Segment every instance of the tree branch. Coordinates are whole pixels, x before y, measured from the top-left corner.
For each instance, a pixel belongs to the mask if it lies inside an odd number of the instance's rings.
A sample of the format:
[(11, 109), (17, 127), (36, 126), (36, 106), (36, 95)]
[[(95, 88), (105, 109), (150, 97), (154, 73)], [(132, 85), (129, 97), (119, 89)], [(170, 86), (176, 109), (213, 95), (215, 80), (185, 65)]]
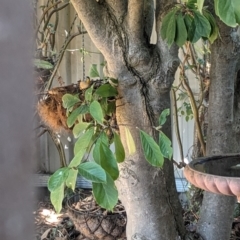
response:
[(111, 19), (109, 19), (109, 16), (108, 9), (105, 5), (107, 3), (103, 4), (99, 1), (93, 0), (71, 0), (71, 2), (88, 33), (95, 45), (102, 53), (109, 54), (108, 56), (105, 55), (105, 57), (110, 57), (112, 45), (113, 38), (112, 35), (114, 34), (115, 30), (112, 26), (111, 31), (109, 31), (109, 25), (111, 24)]
[(129, 0), (128, 3), (128, 14), (127, 18), (128, 24), (128, 30), (130, 34), (129, 35), (130, 39), (133, 36), (135, 40), (142, 41), (143, 37), (143, 28), (144, 24), (143, 20), (144, 14), (143, 15), (144, 7), (144, 0)]

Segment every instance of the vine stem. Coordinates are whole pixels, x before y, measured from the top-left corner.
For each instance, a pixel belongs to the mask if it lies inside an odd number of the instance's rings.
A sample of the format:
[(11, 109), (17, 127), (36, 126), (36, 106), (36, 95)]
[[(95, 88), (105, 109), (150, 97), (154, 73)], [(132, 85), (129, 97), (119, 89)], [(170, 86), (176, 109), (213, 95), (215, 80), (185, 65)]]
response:
[(180, 152), (181, 160), (183, 164), (184, 162), (184, 158), (182, 142), (181, 140), (179, 128), (179, 124), (177, 112), (177, 106), (176, 93), (174, 89), (171, 89), (172, 96), (173, 102), (173, 112), (175, 113), (173, 113), (175, 124), (175, 132), (177, 139), (178, 144)]
[(46, 92), (51, 88), (53, 80), (55, 76), (60, 65), (62, 59), (65, 52), (65, 50), (70, 42), (71, 42), (73, 38), (81, 34), (84, 34), (82, 33), (76, 33), (74, 34), (70, 37), (69, 38), (66, 43), (62, 52), (61, 55), (60, 55), (56, 65), (55, 66), (53, 71), (45, 88), (45, 92)]
[(189, 56), (190, 46), (189, 42), (186, 47), (187, 47), (187, 51), (183, 62), (181, 68), (180, 77), (181, 75), (181, 82), (183, 86), (186, 90), (189, 98), (190, 100), (192, 110), (196, 126), (197, 133), (200, 143), (203, 155), (204, 156), (206, 156), (206, 148), (203, 136), (199, 119), (199, 114), (195, 99), (192, 91), (189, 85), (186, 80), (186, 77), (184, 69), (185, 62), (186, 62)]
[(50, 9), (59, 4), (63, 1), (62, 0), (55, 2), (55, 3), (48, 7), (46, 8), (48, 9), (45, 9), (42, 15), (37, 28), (35, 32), (35, 34), (36, 36), (40, 28), (41, 24), (44, 19), (46, 14), (47, 14)]
[(198, 112), (198, 108), (197, 108), (193, 93), (191, 89), (186, 81), (185, 77), (183, 75), (182, 80), (182, 82), (184, 87), (186, 90), (189, 97), (193, 113), (196, 125), (198, 137), (200, 142), (202, 151), (204, 156), (206, 155), (206, 150), (205, 143), (203, 137), (201, 128), (199, 118)]

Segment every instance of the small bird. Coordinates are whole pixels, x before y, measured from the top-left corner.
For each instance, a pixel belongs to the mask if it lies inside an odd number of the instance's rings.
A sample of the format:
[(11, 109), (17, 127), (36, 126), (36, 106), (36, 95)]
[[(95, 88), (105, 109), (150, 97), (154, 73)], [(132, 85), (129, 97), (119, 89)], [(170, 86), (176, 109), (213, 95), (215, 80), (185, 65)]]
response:
[(88, 77), (87, 76), (85, 81), (81, 81), (80, 79), (79, 84), (80, 91), (81, 90), (83, 90), (88, 88), (91, 84), (91, 79)]

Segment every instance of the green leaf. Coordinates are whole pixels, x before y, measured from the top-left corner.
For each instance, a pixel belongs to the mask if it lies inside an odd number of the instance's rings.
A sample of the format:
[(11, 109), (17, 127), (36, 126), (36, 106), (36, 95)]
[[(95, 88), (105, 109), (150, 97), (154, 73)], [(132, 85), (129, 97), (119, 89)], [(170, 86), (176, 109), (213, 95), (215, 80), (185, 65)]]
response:
[(54, 191), (60, 187), (65, 181), (67, 178), (69, 173), (69, 169), (66, 167), (58, 169), (49, 179), (48, 182), (48, 188), (50, 192)]
[(72, 189), (74, 192), (75, 188), (78, 174), (78, 170), (74, 169), (69, 169), (68, 179), (67, 177), (66, 181), (66, 185), (67, 187)]
[(232, 0), (233, 7), (235, 11), (236, 22), (239, 24), (240, 24), (240, 7), (239, 0)]
[(104, 115), (106, 115), (107, 110), (108, 106), (107, 98), (105, 97), (104, 97), (100, 100), (100, 104)]
[(94, 147), (93, 151), (93, 155), (94, 161), (100, 165), (100, 153), (99, 155), (100, 149), (100, 144), (103, 143), (107, 146), (109, 145), (108, 140), (108, 138), (105, 132), (102, 132), (99, 137)]
[(177, 16), (173, 15), (172, 16), (169, 20), (166, 36), (166, 40), (169, 47), (173, 44), (176, 34), (176, 17)]
[(86, 163), (81, 163), (78, 168), (78, 171), (80, 175), (86, 178), (86, 179), (96, 183), (106, 183), (106, 173), (102, 167), (96, 163), (92, 162), (84, 162)]
[(100, 162), (100, 166), (107, 172), (108, 172), (111, 177), (115, 180), (118, 178), (119, 174), (119, 172), (117, 162), (114, 156), (114, 155), (107, 145), (106, 145), (102, 142), (100, 142), (99, 152)]
[(214, 0), (214, 3), (215, 13), (218, 17), (219, 15), (218, 2), (218, 0)]
[(60, 213), (60, 212), (62, 208), (62, 202), (64, 198), (64, 184), (61, 184), (60, 186), (50, 193), (50, 198), (52, 205), (53, 205), (56, 212), (56, 213)]
[(125, 133), (127, 145), (129, 154), (130, 155), (135, 153), (136, 149), (135, 143), (129, 129), (126, 127), (125, 128)]
[(80, 122), (74, 126), (73, 130), (73, 134), (75, 138), (78, 138), (82, 131), (86, 130), (91, 124), (91, 123), (84, 122)]
[(144, 151), (144, 155), (147, 161), (153, 166), (158, 167), (162, 167), (164, 160), (163, 156), (158, 145), (154, 140), (153, 138), (143, 131), (140, 130), (140, 137), (142, 145), (143, 151)]
[(159, 124), (160, 126), (164, 125), (167, 119), (167, 116), (171, 115), (170, 114), (170, 109), (168, 108), (164, 110), (163, 110), (160, 115), (159, 120)]
[(78, 150), (77, 155), (76, 153), (74, 157), (69, 164), (68, 168), (69, 166), (69, 168), (76, 167), (81, 163), (82, 159), (84, 156), (86, 152), (86, 148), (82, 148)]
[(159, 144), (160, 150), (163, 156), (168, 159), (171, 160), (173, 152), (173, 150), (171, 146), (171, 144), (172, 144), (170, 139), (162, 132), (160, 132), (159, 137)]
[(50, 63), (50, 62), (39, 59), (34, 59), (34, 64), (37, 68), (42, 69), (53, 69), (54, 66)]
[(117, 87), (118, 85), (118, 79), (110, 78), (108, 80), (110, 84), (114, 87)]
[(203, 12), (204, 15), (208, 20), (211, 26), (211, 31), (210, 35), (208, 39), (209, 39), (210, 43), (213, 43), (217, 38), (219, 34), (219, 30), (215, 20), (212, 14), (209, 12), (205, 10)]
[(115, 113), (116, 109), (116, 102), (115, 101), (112, 101), (108, 102), (106, 114), (108, 115), (112, 115), (110, 114)]
[(97, 69), (97, 64), (92, 64), (90, 70), (90, 77), (94, 77), (92, 78), (96, 77), (100, 77), (100, 75)]
[(187, 8), (188, 6), (190, 9), (194, 9), (197, 7), (195, 7), (197, 3), (197, 0), (188, 0), (186, 6), (187, 4)]
[(175, 40), (174, 40), (179, 47), (183, 46), (187, 39), (187, 31), (184, 20), (182, 13), (179, 13), (176, 19), (176, 33)]
[(186, 26), (188, 34), (189, 36), (189, 30), (190, 32), (192, 27), (193, 17), (189, 14), (185, 14), (184, 17), (185, 26)]
[(103, 124), (103, 118), (104, 120), (102, 109), (100, 104), (98, 103), (100, 102), (94, 101), (90, 104), (90, 107), (89, 108), (91, 116), (95, 119), (98, 123)]
[(92, 98), (93, 87), (88, 88), (85, 92), (85, 101), (90, 102), (91, 102)]
[(74, 110), (72, 112), (68, 117), (67, 120), (67, 124), (69, 128), (72, 127), (79, 116), (80, 114), (84, 114), (88, 112), (88, 106), (86, 105), (82, 105), (80, 106)]
[(83, 149), (85, 150), (87, 149), (90, 142), (94, 133), (94, 128), (92, 127), (89, 129), (81, 136), (79, 138), (75, 144), (74, 147), (74, 154), (76, 155), (79, 151)]
[(162, 21), (161, 32), (160, 31), (162, 39), (165, 40), (167, 37), (168, 31), (168, 27), (170, 20), (171, 19), (175, 18), (175, 15), (178, 10), (178, 8), (172, 8), (164, 17)]
[(195, 25), (193, 21), (193, 17), (189, 14), (185, 14), (184, 19), (185, 25), (188, 33), (188, 37), (187, 40), (191, 41), (194, 35), (195, 29)]
[[(194, 14), (194, 22), (196, 27), (195, 32), (194, 39), (195, 37), (195, 35), (203, 37), (207, 37), (208, 38), (210, 34), (211, 30), (211, 26), (207, 18), (198, 12), (193, 10)], [(197, 38), (193, 41), (196, 42), (198, 40)]]
[(223, 22), (227, 25), (231, 27), (236, 27), (237, 25), (236, 17), (235, 12), (235, 7), (237, 13), (239, 9), (239, 1), (233, 0), (216, 0), (214, 1), (215, 5), (215, 11), (216, 13)]
[(98, 95), (102, 97), (113, 97), (118, 95), (117, 89), (112, 86), (111, 85), (107, 83), (107, 84), (102, 85), (94, 92)]
[(204, 2), (204, 0), (197, 0), (197, 6), (200, 13), (202, 13), (203, 6)]
[(117, 203), (118, 199), (118, 192), (115, 185), (113, 179), (108, 175), (110, 174), (106, 174), (106, 183), (94, 183), (94, 181), (92, 185), (93, 187), (93, 194), (97, 203), (103, 208), (108, 209), (106, 210), (112, 211), (114, 207)]
[(62, 98), (63, 103), (63, 107), (69, 110), (71, 108), (77, 103), (80, 102), (80, 99), (77, 97), (73, 95), (69, 94), (64, 94)]
[(120, 163), (124, 161), (125, 157), (125, 151), (123, 146), (119, 135), (115, 132), (114, 133), (114, 137), (115, 153), (117, 162)]

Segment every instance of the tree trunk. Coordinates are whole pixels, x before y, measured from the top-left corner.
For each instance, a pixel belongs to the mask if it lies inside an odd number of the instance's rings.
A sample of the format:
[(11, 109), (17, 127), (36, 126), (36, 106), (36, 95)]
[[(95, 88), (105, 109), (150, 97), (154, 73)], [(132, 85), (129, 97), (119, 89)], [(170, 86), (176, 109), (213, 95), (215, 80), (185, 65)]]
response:
[[(152, 127), (158, 125), (158, 118), (162, 110), (170, 107), (170, 101), (169, 92), (174, 78), (174, 74), (178, 65), (177, 49), (173, 47), (170, 51), (158, 36), (156, 45), (149, 44), (152, 30), (154, 15), (156, 18), (156, 29), (159, 35), (161, 9), (170, 1), (157, 1), (156, 16), (154, 12), (153, 1), (137, 0), (120, 1), (108, 0), (104, 1), (88, 0), (72, 0), (72, 3), (95, 45), (103, 54), (107, 62), (105, 70), (107, 76), (113, 77), (119, 80), (117, 108), (117, 121), (120, 128), (121, 137), (127, 150), (124, 128), (126, 125), (130, 130), (136, 145), (136, 154), (127, 156), (125, 162), (120, 165), (120, 175), (117, 185), (120, 197), (126, 209), (128, 218), (127, 229), (127, 239), (132, 240), (175, 240), (184, 235), (184, 230), (180, 204), (176, 190), (172, 162), (166, 160), (162, 169), (153, 168), (145, 159), (141, 147), (139, 135), (139, 129), (143, 130), (157, 139), (158, 134)], [(171, 137), (171, 125), (170, 120), (164, 125), (164, 133)]]
[[(138, 83), (134, 85), (120, 88), (120, 98), (117, 104), (117, 118), (124, 144), (124, 126), (128, 126), (132, 134), (136, 144), (136, 154), (127, 157), (124, 163), (120, 165), (120, 177), (117, 184), (121, 199), (127, 211), (128, 220), (127, 231), (128, 239), (147, 239), (151, 240), (170, 239), (177, 239), (177, 235), (183, 235), (184, 231), (182, 224), (181, 212), (178, 212), (181, 208), (178, 201), (178, 197), (176, 193), (175, 186), (172, 163), (165, 159), (164, 169), (158, 169), (151, 166), (145, 159), (141, 149), (141, 145), (139, 137), (139, 129), (146, 130), (150, 135), (154, 135), (152, 125), (156, 126), (156, 121), (154, 121), (154, 113), (150, 117), (146, 108), (148, 104), (145, 97), (142, 93), (142, 85)], [(170, 108), (170, 102), (169, 93), (165, 92), (155, 97), (159, 99), (154, 103), (158, 113), (166, 108)], [(166, 127), (163, 131), (170, 136), (170, 122), (168, 122)]]
[[(208, 115), (207, 154), (208, 155), (215, 155), (239, 152), (240, 146), (239, 139), (237, 140), (239, 136), (239, 81), (236, 80), (236, 67), (239, 57), (239, 44), (237, 36), (237, 32), (219, 22), (221, 39), (219, 39), (212, 45), (211, 52), (211, 65), (210, 80), (211, 78), (210, 93)], [(200, 217), (198, 224), (198, 231), (205, 240), (225, 240), (229, 239), (233, 217), (233, 212), (236, 200), (234, 197), (219, 195), (207, 192), (205, 192)]]

